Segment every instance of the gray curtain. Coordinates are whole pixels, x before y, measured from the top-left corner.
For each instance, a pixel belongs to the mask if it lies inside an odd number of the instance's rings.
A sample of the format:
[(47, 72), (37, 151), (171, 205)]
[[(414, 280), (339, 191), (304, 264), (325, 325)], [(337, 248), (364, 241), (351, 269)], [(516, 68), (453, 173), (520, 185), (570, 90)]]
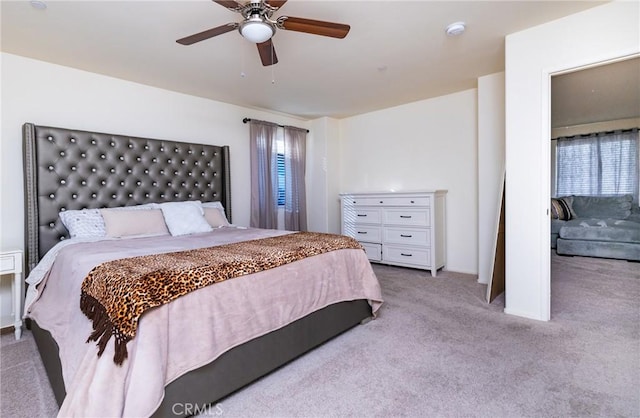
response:
[(306, 140), (306, 130), (298, 128), (286, 126), (284, 130), (285, 181), (285, 212), (284, 217), (286, 230), (295, 231), (307, 231), (306, 203), (305, 180)]
[(277, 195), (278, 191), (276, 137), (278, 125), (261, 121), (250, 121), (250, 153), (251, 175), (251, 187), (250, 226), (258, 228), (277, 229)]

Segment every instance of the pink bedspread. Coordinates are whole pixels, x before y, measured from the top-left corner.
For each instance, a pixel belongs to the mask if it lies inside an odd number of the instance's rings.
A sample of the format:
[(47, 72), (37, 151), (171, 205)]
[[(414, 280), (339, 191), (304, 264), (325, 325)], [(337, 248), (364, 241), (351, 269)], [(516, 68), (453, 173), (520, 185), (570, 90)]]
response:
[(157, 409), (164, 395), (164, 386), (185, 373), (210, 362), (229, 349), (279, 328), (333, 303), (358, 299), (368, 299), (374, 314), (382, 303), (380, 287), (363, 250), (347, 249), (330, 252), (266, 271), (205, 287), (146, 313), (141, 318), (136, 338), (128, 343), (129, 358), (121, 367), (113, 364), (113, 343), (108, 344), (103, 357), (96, 357), (96, 344), (85, 342), (92, 329), (91, 322), (79, 309), (80, 286), (87, 273), (97, 264), (119, 258), (204, 247), (283, 234), (284, 231), (249, 229), (222, 228), (210, 233), (181, 237), (168, 236), (92, 242), (66, 246), (60, 250), (53, 265), (39, 287), (41, 295), (31, 306), (29, 316), (52, 334), (58, 344), (67, 396), (59, 412), (59, 416), (149, 416)]

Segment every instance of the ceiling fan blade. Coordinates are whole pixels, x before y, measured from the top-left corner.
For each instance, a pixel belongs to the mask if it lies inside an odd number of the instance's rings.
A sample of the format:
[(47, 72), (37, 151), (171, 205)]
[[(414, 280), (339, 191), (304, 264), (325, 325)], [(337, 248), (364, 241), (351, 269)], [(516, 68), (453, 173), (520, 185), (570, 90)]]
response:
[(269, 6), (270, 6), (277, 9), (281, 8), (287, 1), (287, 0), (268, 0), (265, 2), (269, 4)]
[(350, 25), (315, 20), (295, 17), (281, 16), (278, 20), (279, 25), (284, 29), (288, 30), (338, 38), (344, 38), (348, 33), (350, 29)]
[(226, 8), (231, 10), (236, 11), (243, 7), (243, 5), (233, 0), (226, 0), (228, 1), (222, 0), (212, 0), (216, 3), (221, 5)]
[(277, 57), (273, 43), (271, 39), (264, 42), (256, 44), (258, 49), (258, 50), (263, 66), (269, 66), (278, 63)]
[(183, 45), (190, 45), (213, 37), (232, 31), (238, 27), (238, 23), (230, 23), (214, 28), (183, 38), (177, 40), (176, 42)]

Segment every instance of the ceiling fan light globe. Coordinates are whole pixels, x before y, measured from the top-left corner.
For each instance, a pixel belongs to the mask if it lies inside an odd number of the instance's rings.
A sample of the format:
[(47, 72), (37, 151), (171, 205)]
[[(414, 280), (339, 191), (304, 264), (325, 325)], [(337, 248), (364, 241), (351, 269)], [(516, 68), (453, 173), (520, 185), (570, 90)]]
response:
[(243, 37), (251, 42), (256, 43), (262, 43), (270, 39), (274, 35), (274, 31), (273, 27), (269, 24), (261, 20), (250, 20), (252, 19), (246, 21), (240, 26), (239, 31)]

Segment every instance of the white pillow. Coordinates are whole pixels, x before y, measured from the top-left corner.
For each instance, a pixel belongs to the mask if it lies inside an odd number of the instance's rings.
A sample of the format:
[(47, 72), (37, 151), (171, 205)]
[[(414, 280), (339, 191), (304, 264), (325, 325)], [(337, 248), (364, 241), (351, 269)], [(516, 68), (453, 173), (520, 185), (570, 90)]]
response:
[(172, 236), (186, 235), (190, 234), (208, 232), (212, 231), (211, 227), (204, 217), (204, 213), (200, 201), (188, 201), (186, 202), (173, 202), (159, 204), (166, 224)]
[(103, 209), (100, 211), (104, 220), (107, 237), (115, 238), (149, 236), (168, 235), (169, 233), (162, 214), (161, 210), (157, 209), (140, 210), (140, 208), (131, 210), (125, 210), (125, 208), (113, 208), (111, 209)]
[(81, 210), (69, 210), (60, 212), (59, 216), (62, 222), (69, 232), (71, 238), (80, 237), (84, 238), (103, 237), (106, 235), (106, 229), (104, 221), (99, 209), (85, 209)]

